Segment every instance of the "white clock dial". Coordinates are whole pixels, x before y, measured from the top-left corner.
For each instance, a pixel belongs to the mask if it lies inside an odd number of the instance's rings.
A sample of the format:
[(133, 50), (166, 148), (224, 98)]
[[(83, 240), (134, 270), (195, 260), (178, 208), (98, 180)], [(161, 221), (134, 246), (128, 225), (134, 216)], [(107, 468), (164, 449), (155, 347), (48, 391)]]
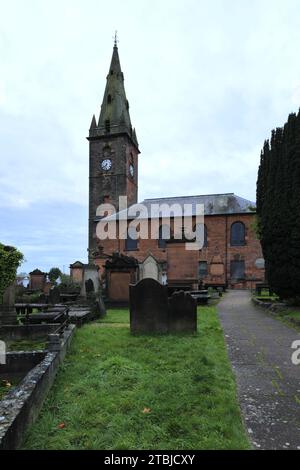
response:
[(112, 161), (110, 159), (106, 159), (104, 160), (103, 160), (101, 164), (101, 168), (106, 171), (110, 170), (112, 166)]
[(133, 164), (130, 164), (129, 168), (130, 174), (133, 178), (134, 175), (134, 168)]

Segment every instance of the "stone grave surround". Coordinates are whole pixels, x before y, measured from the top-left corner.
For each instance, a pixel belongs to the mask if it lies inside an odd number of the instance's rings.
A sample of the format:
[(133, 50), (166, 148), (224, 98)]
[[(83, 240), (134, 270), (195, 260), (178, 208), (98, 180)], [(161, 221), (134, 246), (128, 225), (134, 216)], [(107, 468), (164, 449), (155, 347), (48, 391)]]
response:
[(197, 301), (189, 294), (182, 291), (176, 292), (168, 299), (167, 289), (156, 280), (149, 278), (145, 278), (134, 285), (130, 285), (130, 328), (132, 333), (148, 334), (155, 333), (161, 334), (174, 333), (193, 333), (197, 331)]

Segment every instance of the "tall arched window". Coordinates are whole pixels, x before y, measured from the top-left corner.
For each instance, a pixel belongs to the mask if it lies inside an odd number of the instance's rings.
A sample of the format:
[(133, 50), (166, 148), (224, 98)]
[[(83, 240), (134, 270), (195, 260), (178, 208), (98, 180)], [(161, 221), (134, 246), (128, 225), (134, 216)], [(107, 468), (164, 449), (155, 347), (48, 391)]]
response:
[(128, 251), (132, 251), (137, 250), (138, 246), (138, 240), (134, 238), (135, 229), (132, 233), (130, 230), (130, 227), (127, 232), (127, 237), (125, 240), (125, 250)]
[(161, 248), (165, 249), (166, 247), (166, 241), (170, 239), (170, 227), (167, 225), (161, 225), (159, 228), (159, 234), (158, 243), (158, 247)]
[(245, 245), (245, 225), (241, 222), (236, 222), (231, 225), (231, 227), (230, 242), (231, 246), (241, 246)]
[(109, 120), (105, 120), (105, 129), (108, 134), (110, 131), (110, 120), (108, 119)]
[(112, 100), (112, 98), (110, 94), (107, 96), (107, 103), (110, 104)]
[[(208, 245), (208, 234), (206, 225), (204, 223), (204, 235), (203, 248), (207, 247)], [(197, 224), (193, 227), (193, 231), (197, 233), (197, 229), (200, 230), (202, 229), (202, 224)], [(199, 225), (199, 229), (198, 227)]]

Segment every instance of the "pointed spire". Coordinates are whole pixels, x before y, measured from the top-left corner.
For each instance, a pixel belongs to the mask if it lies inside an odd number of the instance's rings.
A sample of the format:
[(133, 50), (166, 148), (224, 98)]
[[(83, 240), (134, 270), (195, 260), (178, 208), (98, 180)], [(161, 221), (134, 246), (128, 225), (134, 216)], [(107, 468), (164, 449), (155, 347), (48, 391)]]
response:
[(136, 134), (136, 131), (134, 127), (132, 137), (138, 147), (138, 142)]
[(118, 40), (115, 34), (112, 57), (106, 84), (104, 95), (97, 127), (96, 120), (92, 119), (91, 130), (92, 135), (96, 132), (97, 136), (104, 136), (113, 134), (126, 133), (131, 139), (135, 146), (138, 146), (136, 138), (133, 134), (129, 110), (129, 105), (124, 86), (124, 77), (121, 68), (117, 44)]
[(120, 76), (123, 80), (123, 76), (121, 68), (117, 45), (114, 45), (112, 58), (109, 70), (109, 74), (107, 78), (110, 76), (116, 74), (114, 75)]
[(90, 130), (95, 129), (97, 126), (95, 115), (94, 114), (91, 122)]

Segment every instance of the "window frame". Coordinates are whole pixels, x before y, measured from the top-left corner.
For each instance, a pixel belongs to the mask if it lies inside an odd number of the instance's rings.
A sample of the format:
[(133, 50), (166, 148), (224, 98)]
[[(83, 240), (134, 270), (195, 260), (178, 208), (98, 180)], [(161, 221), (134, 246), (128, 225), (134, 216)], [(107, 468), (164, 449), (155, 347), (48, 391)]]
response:
[[(198, 262), (198, 278), (201, 279), (202, 279), (208, 276), (208, 262), (204, 260)], [(200, 276), (200, 265), (204, 265), (205, 264), (206, 268), (205, 275), (203, 272)]]
[[(240, 221), (236, 221), (232, 223), (230, 229), (230, 246), (245, 246), (246, 244), (246, 228), (244, 223)], [(234, 228), (238, 226), (239, 225), (243, 230), (243, 237), (239, 237), (239, 240), (237, 240), (237, 236), (234, 236)]]
[(125, 251), (137, 251), (138, 249), (138, 239), (134, 239), (130, 237), (128, 228), (127, 231), (127, 237), (125, 240)]
[[(246, 279), (246, 269), (245, 260), (231, 260), (230, 263), (230, 276), (231, 280), (235, 280), (239, 281), (239, 280), (241, 281)], [(241, 276), (237, 277), (233, 276), (233, 266), (234, 264), (238, 264), (243, 265), (243, 276)]]

